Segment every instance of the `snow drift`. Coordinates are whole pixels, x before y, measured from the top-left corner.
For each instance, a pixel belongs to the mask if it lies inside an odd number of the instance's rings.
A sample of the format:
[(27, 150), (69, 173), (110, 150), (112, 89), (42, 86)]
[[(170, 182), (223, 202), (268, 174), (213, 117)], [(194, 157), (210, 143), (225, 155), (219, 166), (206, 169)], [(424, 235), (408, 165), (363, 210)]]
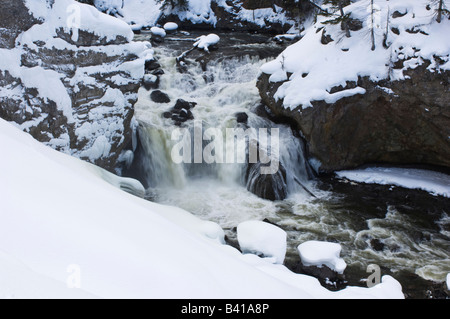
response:
[[(381, 284), (372, 288), (349, 287), (341, 292), (330, 292), (321, 286), (316, 279), (292, 273), (282, 265), (274, 265), (254, 255), (243, 255), (232, 247), (223, 245), (223, 230), (214, 223), (203, 221), (180, 209), (158, 205), (124, 192), (104, 180), (103, 170), (42, 145), (4, 120), (0, 120), (0, 146), (3, 151), (0, 161), (3, 168), (0, 172), (0, 267), (0, 297), (19, 298), (403, 298), (400, 283), (386, 275)], [(108, 180), (114, 184), (124, 183), (136, 191), (140, 188), (135, 182), (108, 175)], [(69, 289), (74, 269), (79, 271), (79, 289)]]

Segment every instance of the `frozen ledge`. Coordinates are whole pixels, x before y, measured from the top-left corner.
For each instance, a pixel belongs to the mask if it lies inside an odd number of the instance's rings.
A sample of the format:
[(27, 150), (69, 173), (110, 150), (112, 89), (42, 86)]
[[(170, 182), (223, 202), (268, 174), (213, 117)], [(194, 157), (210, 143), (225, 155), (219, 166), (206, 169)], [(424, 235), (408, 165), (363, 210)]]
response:
[(340, 171), (335, 174), (340, 178), (345, 178), (356, 182), (369, 184), (392, 185), (412, 189), (417, 189), (426, 191), (436, 196), (450, 197), (450, 176), (446, 174), (427, 170), (419, 169), (391, 168), (374, 167), (361, 170), (356, 170)]

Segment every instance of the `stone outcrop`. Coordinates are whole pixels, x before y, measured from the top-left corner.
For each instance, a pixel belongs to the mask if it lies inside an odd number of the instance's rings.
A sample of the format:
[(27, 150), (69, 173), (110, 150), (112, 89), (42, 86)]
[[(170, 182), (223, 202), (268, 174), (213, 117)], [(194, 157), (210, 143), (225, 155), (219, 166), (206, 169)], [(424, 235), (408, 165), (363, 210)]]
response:
[[(116, 166), (118, 157), (131, 140), (134, 107), (141, 79), (144, 73), (145, 53), (149, 48), (149, 44), (132, 42), (133, 33), (126, 24), (100, 13), (96, 19), (106, 19), (106, 25), (101, 20), (95, 30), (82, 24), (76, 31), (66, 26), (65, 22), (68, 18), (67, 5), (79, 5), (83, 20), (86, 10), (96, 10), (89, 6), (72, 1), (58, 0), (47, 0), (39, 4), (42, 10), (37, 14), (33, 14), (23, 0), (3, 0), (0, 4), (0, 49), (2, 53), (2, 59), (9, 56), (12, 63), (0, 63), (0, 117), (15, 123), (38, 140), (58, 150), (91, 162), (112, 171)], [(111, 36), (110, 30), (103, 33), (101, 28), (110, 28), (117, 27), (118, 34)], [(54, 23), (54, 16), (59, 16), (60, 25)], [(39, 24), (46, 28), (36, 29)], [(39, 16), (44, 11), (47, 15)]]
[(326, 172), (357, 167), (364, 164), (377, 163), (402, 164), (423, 164), (450, 167), (450, 98), (449, 81), (450, 71), (432, 72), (427, 71), (428, 64), (404, 72), (410, 79), (399, 81), (384, 81), (377, 83), (372, 82), (366, 78), (360, 78), (358, 83), (347, 83), (347, 87), (333, 88), (337, 91), (357, 86), (366, 89), (366, 94), (344, 98), (330, 105), (323, 101), (313, 102), (313, 107), (303, 109), (299, 108), (292, 110), (282, 107), (283, 100), (274, 100), (274, 95), (283, 83), (270, 83), (268, 75), (264, 74), (259, 78), (258, 86), (263, 101), (279, 120), (288, 119), (300, 129), (307, 142), (310, 155), (321, 162), (321, 171)]

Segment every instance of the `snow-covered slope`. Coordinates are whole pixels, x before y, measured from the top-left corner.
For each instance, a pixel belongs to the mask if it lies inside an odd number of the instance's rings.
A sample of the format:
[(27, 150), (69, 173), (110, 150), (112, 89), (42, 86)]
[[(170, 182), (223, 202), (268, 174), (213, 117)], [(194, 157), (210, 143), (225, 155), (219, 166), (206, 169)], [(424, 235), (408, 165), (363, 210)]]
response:
[[(104, 171), (92, 165), (53, 150), (39, 143), (7, 122), (0, 120), (0, 146), (2, 150), (0, 178), (0, 297), (15, 298), (263, 298), (402, 298), (401, 285), (391, 277), (385, 276), (382, 284), (372, 288), (349, 288), (337, 293), (326, 291), (315, 278), (294, 274), (281, 265), (273, 265), (254, 255), (243, 255), (230, 246), (223, 245), (223, 230), (214, 223), (202, 221), (180, 209), (154, 204), (124, 192), (103, 180)], [(117, 185), (124, 183), (131, 189), (139, 189), (137, 183), (108, 175), (107, 179)]]
[(3, 25), (7, 29), (17, 29), (24, 31), (17, 35), (12, 47), (0, 47), (0, 101), (2, 105), (0, 116), (5, 119), (16, 123), (23, 130), (30, 133), (37, 139), (56, 149), (100, 165), (109, 169), (113, 169), (119, 155), (131, 139), (133, 108), (144, 72), (145, 61), (153, 54), (148, 42), (133, 42), (133, 33), (129, 25), (124, 22), (100, 12), (91, 6), (71, 0), (44, 1), (38, 0), (6, 0), (0, 4), (2, 19), (10, 18), (11, 13), (7, 9), (13, 2), (24, 17), (9, 25)]
[[(343, 9), (347, 15), (349, 12), (353, 22), (360, 21), (350, 26), (350, 37), (347, 37), (340, 23), (336, 24), (324, 23), (339, 16), (339, 11), (334, 18), (321, 17), (317, 23), (305, 31), (301, 40), (287, 49), (275, 60), (263, 66), (262, 71), (270, 76), (270, 82), (284, 82), (273, 97), (283, 101), (284, 107), (294, 110), (300, 105), (304, 108), (311, 107), (313, 101), (325, 101), (330, 104), (343, 98), (359, 94), (365, 94), (366, 90), (358, 85), (358, 78), (368, 77), (375, 82), (382, 80), (402, 80), (406, 78), (405, 71), (430, 62), (428, 69), (431, 72), (439, 72), (443, 70), (450, 70), (450, 44), (448, 37), (450, 21), (444, 17), (441, 23), (437, 23), (434, 9), (430, 7), (430, 1), (424, 0), (374, 0), (374, 6), (367, 0), (360, 0)], [(374, 50), (372, 50), (372, 29), (374, 36)], [(338, 87), (344, 88), (335, 92), (331, 90)]]

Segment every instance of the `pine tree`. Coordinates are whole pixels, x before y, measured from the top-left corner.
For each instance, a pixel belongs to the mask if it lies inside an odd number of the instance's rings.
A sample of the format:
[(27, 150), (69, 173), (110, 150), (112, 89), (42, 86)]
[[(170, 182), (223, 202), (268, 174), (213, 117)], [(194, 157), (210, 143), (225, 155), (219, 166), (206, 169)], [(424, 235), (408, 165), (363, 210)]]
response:
[[(344, 11), (344, 7), (350, 4), (350, 0), (325, 0), (323, 4), (331, 4), (332, 8), (335, 12), (339, 12), (338, 17), (334, 19), (326, 21), (325, 23), (336, 24), (340, 23), (347, 37), (351, 37), (349, 23), (351, 19), (350, 16), (352, 15), (349, 13), (346, 14)], [(336, 14), (331, 14), (327, 12), (328, 13), (322, 13), (323, 15), (330, 16), (336, 16)]]
[(372, 46), (371, 50), (374, 51), (375, 51), (376, 47), (375, 42), (375, 17), (374, 15), (375, 11), (374, 4), (374, 0), (371, 0), (371, 18), (370, 16), (371, 22), (371, 38)]
[(186, 9), (188, 6), (188, 0), (156, 0), (158, 4), (159, 3), (162, 3), (162, 9), (169, 9), (167, 8), (173, 9), (178, 8), (182, 9)]
[(437, 7), (436, 12), (436, 20), (439, 24), (440, 23), (442, 22), (442, 18), (445, 14), (445, 16), (450, 16), (450, 12), (447, 8), (446, 1), (444, 0), (434, 0), (432, 3)]

